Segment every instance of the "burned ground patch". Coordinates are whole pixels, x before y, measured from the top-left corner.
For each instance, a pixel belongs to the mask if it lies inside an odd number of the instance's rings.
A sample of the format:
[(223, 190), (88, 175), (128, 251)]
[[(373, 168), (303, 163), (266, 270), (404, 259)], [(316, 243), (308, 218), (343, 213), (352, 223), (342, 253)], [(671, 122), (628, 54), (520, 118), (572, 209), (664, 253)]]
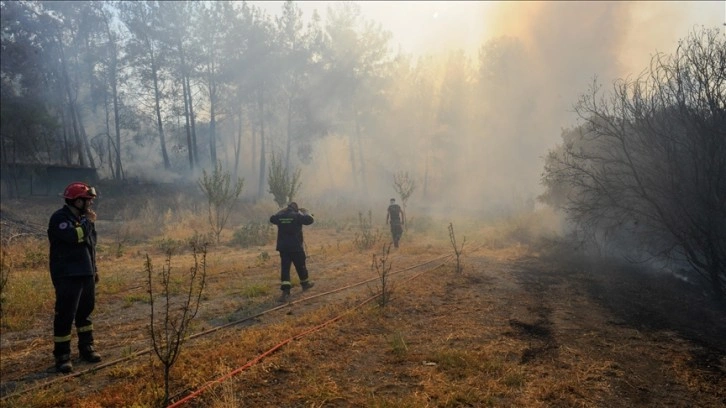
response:
[(558, 347), (550, 327), (551, 322), (541, 320), (530, 324), (514, 319), (509, 319), (509, 325), (514, 330), (504, 333), (506, 335), (518, 338), (527, 341), (528, 345), (522, 352), (520, 363), (525, 364), (529, 363), (537, 359), (550, 359), (556, 356)]
[(517, 281), (528, 295), (512, 306), (512, 316), (508, 321), (509, 329), (502, 334), (517, 339), (527, 344), (521, 352), (520, 364), (527, 364), (537, 361), (551, 361), (557, 359), (559, 347), (552, 321), (553, 306), (550, 302), (553, 292), (563, 279), (556, 273), (552, 273), (547, 264), (535, 257), (525, 257), (512, 264), (512, 272)]
[(608, 310), (613, 316), (610, 324), (633, 328), (647, 333), (671, 332), (689, 344), (691, 358), (688, 364), (712, 375), (715, 381), (722, 381), (726, 376), (726, 308), (718, 304), (703, 287), (688, 282), (669, 274), (643, 270), (629, 264), (612, 261), (583, 267), (587, 274), (587, 291), (595, 302)]

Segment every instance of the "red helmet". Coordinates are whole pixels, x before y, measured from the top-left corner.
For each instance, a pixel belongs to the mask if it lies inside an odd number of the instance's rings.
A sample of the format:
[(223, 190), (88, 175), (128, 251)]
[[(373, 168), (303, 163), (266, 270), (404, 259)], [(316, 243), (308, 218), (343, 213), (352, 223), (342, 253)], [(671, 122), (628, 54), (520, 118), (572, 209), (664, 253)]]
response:
[(66, 199), (74, 200), (78, 198), (91, 199), (96, 198), (97, 194), (95, 188), (81, 182), (73, 182), (66, 187), (62, 196)]

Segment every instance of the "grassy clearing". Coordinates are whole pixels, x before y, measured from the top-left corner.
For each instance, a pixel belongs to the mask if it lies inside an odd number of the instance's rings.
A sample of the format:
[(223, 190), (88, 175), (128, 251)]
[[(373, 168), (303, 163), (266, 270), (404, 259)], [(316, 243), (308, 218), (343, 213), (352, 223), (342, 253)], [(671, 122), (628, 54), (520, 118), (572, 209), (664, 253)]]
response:
[(52, 313), (54, 302), (54, 294), (51, 282), (47, 271), (39, 270), (30, 270), (18, 268), (12, 270), (8, 277), (7, 285), (3, 289), (2, 312), (2, 330), (10, 332), (28, 330), (38, 324), (38, 320)]
[[(247, 370), (211, 388), (188, 406), (197, 407), (331, 406), (376, 407), (627, 406), (639, 397), (627, 394), (628, 383), (647, 388), (649, 376), (663, 375), (657, 381), (670, 381), (671, 391), (663, 389), (650, 400), (667, 405), (683, 395), (700, 400), (707, 407), (725, 397), (722, 381), (695, 367), (686, 342), (672, 343), (664, 354), (663, 343), (629, 327), (608, 327), (603, 311), (563, 283), (540, 293), (523, 289), (513, 270), (524, 258), (540, 274), (553, 268), (539, 260), (532, 245), (555, 230), (546, 214), (532, 214), (496, 221), (426, 218), (412, 219), (398, 249), (389, 255), (396, 292), (384, 309), (372, 302), (358, 307), (360, 300), (377, 292), (373, 285), (289, 306), (238, 325), (187, 341), (171, 374), (173, 391), (193, 390), (240, 367), (281, 342), (342, 314), (343, 319), (291, 342)], [(106, 359), (128, 357), (135, 351), (148, 346), (148, 295), (144, 287), (143, 262), (147, 252), (159, 264), (168, 250), (173, 250), (172, 266), (182, 272), (190, 266), (191, 256), (185, 244), (206, 234), (192, 208), (146, 203), (137, 220), (126, 227), (120, 250), (111, 229), (101, 234), (99, 303), (95, 320), (102, 329), (97, 337)], [(209, 246), (207, 291), (194, 328), (196, 333), (279, 306), (273, 299), (278, 292), (279, 260), (272, 244), (246, 247), (234, 244), (234, 232), (251, 221), (240, 218), (222, 236), (222, 244)], [(149, 354), (13, 399), (13, 406), (155, 407), (163, 396), (161, 366)], [(381, 248), (359, 249), (360, 231), (356, 210), (347, 215), (316, 224), (305, 231), (311, 277), (316, 283), (313, 295), (377, 276), (370, 259)], [(22, 269), (12, 269), (3, 304), (3, 332), (16, 338), (48, 331), (53, 295), (45, 265), (25, 263)], [(3, 348), (3, 379), (23, 368), (30, 377), (50, 366), (50, 344), (30, 347), (16, 340), (12, 350)], [(408, 282), (395, 272), (437, 256), (451, 254), (447, 225), (455, 223), (457, 237), (468, 237), (461, 258), (466, 267), (461, 274), (449, 263)], [(546, 338), (518, 331), (511, 321), (532, 325), (545, 318), (553, 336)], [(30, 246), (4, 247), (18, 259), (33, 259)], [(250, 213), (268, 214), (268, 208), (250, 207)], [(293, 271), (296, 299), (303, 298)], [(317, 219), (327, 210), (315, 210)], [(161, 223), (149, 229), (149, 222)]]

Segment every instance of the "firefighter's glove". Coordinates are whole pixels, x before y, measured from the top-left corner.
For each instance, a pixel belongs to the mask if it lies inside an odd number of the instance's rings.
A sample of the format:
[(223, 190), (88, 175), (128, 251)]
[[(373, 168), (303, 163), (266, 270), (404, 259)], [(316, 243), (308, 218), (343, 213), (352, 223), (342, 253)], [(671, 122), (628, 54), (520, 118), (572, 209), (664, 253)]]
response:
[(305, 208), (300, 208), (299, 211), (301, 214), (306, 215), (310, 215), (307, 209)]
[(94, 282), (97, 283), (99, 282), (100, 278), (99, 279), (99, 275), (100, 274), (96, 273), (94, 275)]

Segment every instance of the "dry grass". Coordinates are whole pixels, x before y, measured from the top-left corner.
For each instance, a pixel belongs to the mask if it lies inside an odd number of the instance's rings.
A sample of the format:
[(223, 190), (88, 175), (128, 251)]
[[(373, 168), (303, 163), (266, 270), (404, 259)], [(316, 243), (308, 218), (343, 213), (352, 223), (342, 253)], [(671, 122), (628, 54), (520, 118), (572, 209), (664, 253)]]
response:
[[(47, 261), (47, 244), (41, 245), (38, 239), (31, 238), (14, 241), (11, 245), (3, 245), (3, 263), (7, 280), (4, 286), (0, 300), (2, 304), (2, 323), (3, 330), (17, 331), (30, 329), (39, 317), (44, 318), (48, 310), (53, 310), (53, 289), (46, 269)], [(40, 255), (44, 247), (46, 252)]]
[[(614, 319), (608, 310), (587, 295), (588, 275), (567, 263), (540, 256), (531, 244), (553, 232), (552, 223), (531, 214), (501, 222), (455, 222), (458, 238), (468, 237), (462, 256), (465, 272), (457, 274), (451, 264), (424, 272), (410, 267), (438, 256), (452, 254), (446, 227), (450, 220), (425, 219), (404, 234), (401, 249), (390, 254), (395, 290), (386, 308), (360, 302), (375, 291), (373, 283), (272, 310), (278, 290), (279, 259), (272, 245), (244, 248), (224, 244), (232, 239), (233, 228), (223, 233), (222, 244), (209, 247), (207, 290), (194, 327), (195, 333), (210, 332), (187, 341), (171, 375), (173, 389), (181, 396), (235, 370), (280, 343), (340, 315), (342, 319), (291, 342), (243, 372), (212, 387), (187, 405), (198, 407), (555, 407), (688, 406), (687, 401), (698, 401), (702, 407), (717, 407), (726, 397), (723, 371), (696, 364), (696, 345), (671, 332), (647, 332)], [(124, 359), (121, 363), (78, 377), (61, 381), (11, 400), (14, 407), (154, 407), (160, 405), (162, 377), (160, 363), (149, 354), (129, 358), (148, 346), (148, 305), (143, 264), (147, 253), (159, 264), (168, 248), (174, 248), (173, 267), (183, 270), (191, 265), (191, 256), (185, 244), (206, 231), (193, 209), (176, 200), (172, 207), (148, 201), (136, 219), (100, 225), (99, 266), (101, 273), (95, 322), (99, 347), (106, 360)], [(44, 371), (51, 365), (49, 336), (53, 296), (45, 265), (15, 262), (3, 303), (1, 371), (4, 390), (59, 378)], [(377, 277), (370, 257), (381, 249), (360, 250), (355, 246), (356, 220), (355, 213), (306, 228), (310, 271), (316, 284), (312, 296)], [(26, 259), (33, 246), (19, 243), (3, 247), (16, 259)], [(245, 214), (260, 217), (277, 209), (250, 205)], [(710, 357), (723, 366), (722, 354)], [(209, 330), (236, 321), (224, 330)], [(297, 286), (294, 300), (303, 299)], [(80, 363), (77, 370), (91, 367)]]

